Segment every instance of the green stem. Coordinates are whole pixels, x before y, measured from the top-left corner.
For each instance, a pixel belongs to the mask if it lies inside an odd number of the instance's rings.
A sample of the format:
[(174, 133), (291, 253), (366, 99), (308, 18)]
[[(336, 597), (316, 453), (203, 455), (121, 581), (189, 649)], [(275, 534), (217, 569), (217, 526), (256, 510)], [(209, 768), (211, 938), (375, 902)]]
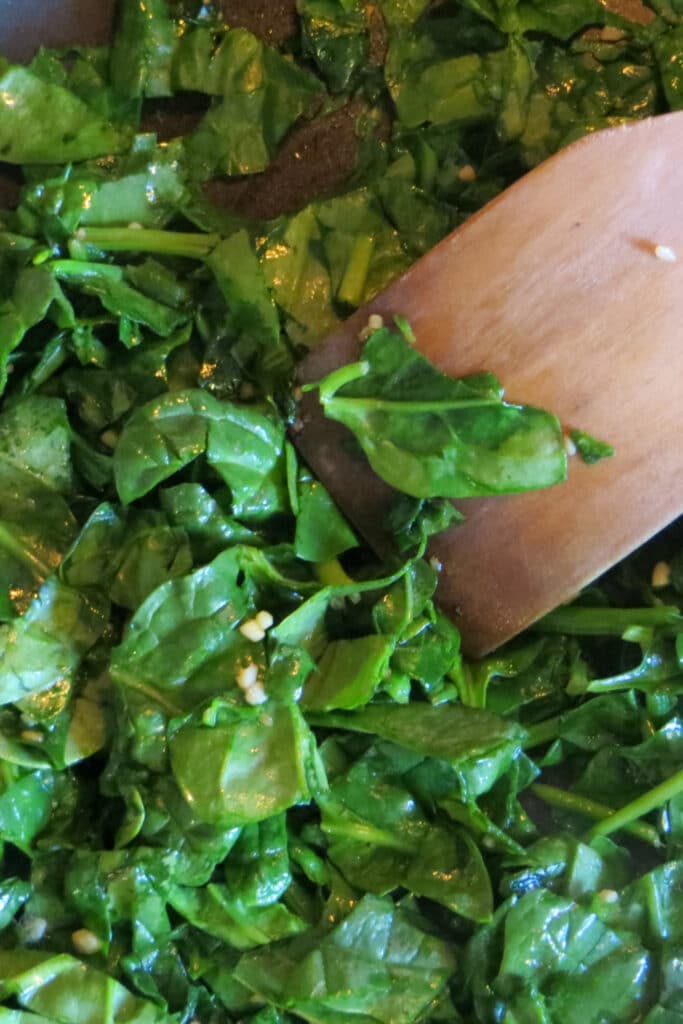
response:
[(355, 586), (354, 581), (348, 575), (337, 558), (315, 564), (315, 573), (320, 582), (326, 586)]
[(487, 683), (477, 678), (476, 667), (459, 660), (445, 675), (455, 684), (461, 701), (466, 706), (482, 709), (486, 709)]
[(356, 307), (361, 306), (365, 290), (374, 245), (374, 239), (372, 235), (361, 235), (356, 238), (337, 294), (339, 301), (348, 305)]
[(523, 745), (524, 749), (532, 749), (552, 741), (558, 738), (560, 732), (561, 716), (558, 715), (541, 722), (526, 727), (526, 731), (527, 735)]
[(59, 259), (49, 262), (49, 268), (58, 280), (71, 281), (76, 284), (107, 277), (120, 282), (123, 278), (123, 271), (121, 267), (103, 263), (66, 259)]
[(599, 835), (606, 835), (615, 830), (621, 828), (652, 846), (659, 847), (661, 844), (657, 830), (652, 826), (635, 820), (640, 814), (632, 815), (622, 821), (613, 828), (605, 831), (603, 827), (615, 817), (620, 816), (622, 812), (614, 812), (613, 808), (575, 793), (542, 783), (534, 783), (530, 789), (548, 805), (579, 814), (599, 822), (589, 833), (590, 838)]
[(80, 228), (76, 234), (76, 240), (82, 244), (90, 244), (103, 251), (114, 252), (143, 252), (182, 256), (195, 259), (204, 259), (220, 242), (220, 236), (215, 234), (192, 233), (136, 228), (92, 228)]
[(327, 822), (322, 826), (325, 833), (333, 837), (337, 837), (363, 843), (367, 843), (384, 848), (406, 853), (414, 853), (414, 845), (406, 842), (386, 831), (363, 821), (354, 822), (343, 820), (337, 823)]
[(370, 371), (370, 363), (360, 361), (343, 366), (329, 374), (322, 381), (306, 384), (302, 388), (303, 393), (319, 389), (321, 402), (325, 403), (334, 397), (336, 392), (345, 386), (367, 375)]
[(371, 412), (404, 413), (430, 413), (441, 414), (446, 411), (493, 406), (500, 406), (501, 402), (497, 399), (483, 399), (407, 401), (380, 399), (374, 397), (364, 398), (345, 398), (333, 396), (335, 410), (348, 409), (352, 411), (367, 410)]
[(661, 607), (628, 609), (585, 607), (573, 607), (559, 608), (543, 618), (532, 628), (538, 632), (577, 635), (621, 635), (632, 626), (640, 626), (650, 628), (663, 628), (672, 627), (672, 633), (683, 629), (683, 616), (676, 606), (659, 606)]
[(631, 829), (631, 823), (636, 819), (640, 818), (657, 809), (678, 795), (683, 791), (683, 768), (670, 778), (629, 803), (595, 825), (591, 831), (591, 836), (603, 835), (608, 836), (618, 829)]

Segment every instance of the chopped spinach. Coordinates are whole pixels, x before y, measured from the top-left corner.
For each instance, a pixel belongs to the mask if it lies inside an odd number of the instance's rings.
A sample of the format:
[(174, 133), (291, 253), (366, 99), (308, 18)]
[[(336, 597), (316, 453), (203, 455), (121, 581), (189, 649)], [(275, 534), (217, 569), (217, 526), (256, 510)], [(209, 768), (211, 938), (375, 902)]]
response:
[[(528, 168), (584, 133), (681, 106), (682, 3), (653, 0), (634, 23), (597, 0), (291, 0), (297, 31), (277, 47), (238, 24), (238, 7), (184, 0), (119, 0), (112, 46), (39, 52), (27, 68), (0, 60), (0, 160), (21, 170), (19, 204), (0, 220), (0, 1024), (497, 1024), (679, 1024), (683, 1019), (683, 537), (678, 523), (522, 637), (477, 663), (463, 658), (458, 630), (434, 604), (439, 568), (422, 557), (427, 538), (460, 518), (450, 499), (561, 483), (567, 466), (563, 434), (552, 413), (506, 403), (494, 376), (447, 379), (415, 352), (406, 323), (370, 335), (360, 360), (319, 385), (327, 414), (349, 427), (374, 468), (399, 490), (387, 519), (400, 553), (386, 563), (367, 550), (286, 438), (298, 415), (292, 376), (299, 356)], [(223, 175), (228, 193), (278, 188), (280, 160), (310, 160), (307, 132), (345, 116), (358, 149), (348, 178), (259, 219), (213, 205), (209, 179)], [(160, 106), (177, 101), (194, 114), (166, 139), (151, 130)], [(587, 462), (611, 454), (609, 446), (575, 430), (570, 436)]]

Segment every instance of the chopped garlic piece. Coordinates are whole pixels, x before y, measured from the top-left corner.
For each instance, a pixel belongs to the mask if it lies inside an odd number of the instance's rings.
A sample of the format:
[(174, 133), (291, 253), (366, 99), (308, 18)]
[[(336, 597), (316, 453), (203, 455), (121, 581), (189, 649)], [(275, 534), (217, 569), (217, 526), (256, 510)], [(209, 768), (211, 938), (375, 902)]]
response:
[(364, 342), (368, 340), (372, 333), (383, 328), (384, 326), (384, 321), (381, 315), (377, 314), (371, 314), (365, 327), (358, 333), (358, 340)]
[(114, 430), (110, 429), (103, 432), (100, 437), (101, 443), (112, 450), (116, 447), (118, 440), (118, 433)]
[(576, 445), (572, 439), (568, 434), (564, 434), (563, 443), (566, 454), (570, 457), (576, 455), (577, 451)]
[(38, 730), (30, 729), (21, 731), (20, 735), (20, 739), (25, 742), (34, 743), (40, 743), (44, 742), (44, 734)]
[(258, 612), (254, 619), (258, 626), (265, 631), (266, 631), (272, 627), (274, 623), (273, 615), (268, 610), (263, 610)]
[(255, 643), (262, 641), (265, 637), (265, 632), (256, 619), (249, 619), (242, 623), (239, 628), (239, 632), (248, 640)]
[(661, 261), (673, 263), (677, 261), (677, 255), (674, 249), (666, 245), (657, 245), (654, 250), (655, 257)]
[(18, 923), (18, 930), (22, 940), (26, 945), (30, 945), (41, 942), (48, 930), (48, 921), (43, 917), (25, 914)]
[(80, 929), (72, 933), (72, 942), (75, 949), (79, 954), (87, 956), (92, 955), (98, 952), (102, 949), (102, 942), (95, 933), (88, 929)]
[(256, 706), (265, 703), (268, 699), (264, 689), (261, 683), (257, 682), (245, 692), (245, 699), (249, 705)]
[(671, 569), (670, 564), (664, 561), (659, 561), (654, 567), (652, 573), (651, 582), (652, 588), (663, 588), (668, 586), (671, 581)]
[(258, 682), (258, 666), (254, 663), (251, 663), (239, 669), (236, 678), (237, 685), (243, 690), (247, 691)]
[(477, 173), (474, 167), (470, 164), (465, 164), (458, 172), (457, 176), (459, 180), (466, 183), (470, 183), (476, 180), (477, 176)]

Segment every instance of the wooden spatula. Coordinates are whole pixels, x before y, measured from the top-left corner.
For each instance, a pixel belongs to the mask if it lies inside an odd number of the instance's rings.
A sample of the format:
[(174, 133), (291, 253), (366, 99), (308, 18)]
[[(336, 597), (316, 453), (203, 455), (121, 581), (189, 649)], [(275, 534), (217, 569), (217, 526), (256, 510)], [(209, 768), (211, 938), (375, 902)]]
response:
[[(434, 540), (429, 551), (443, 564), (437, 599), (461, 630), (465, 649), (474, 656), (488, 652), (554, 607), (572, 598), (581, 588), (677, 517), (683, 510), (683, 112), (622, 126), (584, 138), (528, 174), (447, 238), (310, 355), (301, 366), (301, 382), (311, 382), (359, 356), (358, 335), (372, 313), (406, 316), (416, 333), (418, 348), (442, 371), (456, 377), (487, 369), (500, 376), (509, 400), (544, 407), (557, 413), (566, 428), (579, 428), (613, 444), (615, 455), (591, 467), (571, 458), (569, 480), (546, 491), (501, 498), (463, 500), (456, 503), (468, 518)], [(362, 460), (349, 454), (346, 428), (325, 419), (313, 393), (302, 404), (303, 429), (294, 436), (300, 451), (362, 534), (381, 551), (388, 541), (382, 528), (391, 493)]]

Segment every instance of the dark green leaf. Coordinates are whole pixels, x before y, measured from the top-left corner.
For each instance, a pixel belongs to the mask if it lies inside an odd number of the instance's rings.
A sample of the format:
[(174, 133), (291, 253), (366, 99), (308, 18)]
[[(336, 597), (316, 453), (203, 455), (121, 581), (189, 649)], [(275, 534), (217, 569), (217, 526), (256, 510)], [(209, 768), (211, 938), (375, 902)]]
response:
[(315, 1024), (341, 1023), (345, 1021), (374, 1021), (383, 1024), (406, 1024), (419, 1018), (443, 987), (452, 969), (451, 957), (444, 943), (423, 930), (420, 920), (387, 900), (366, 895), (347, 918), (326, 934), (317, 937), (313, 934), (270, 948), (245, 955), (238, 964), (235, 976), (260, 997), (292, 1011)]
[(267, 167), (277, 146), (293, 123), (303, 114), (319, 91), (319, 84), (310, 74), (262, 43), (250, 33), (240, 27), (227, 31), (215, 52), (209, 31), (201, 28), (187, 34), (181, 42), (174, 66), (174, 80), (181, 88), (207, 92), (218, 98), (188, 141), (188, 155), (197, 175), (203, 179), (216, 173), (245, 175), (259, 172)]
[(262, 821), (294, 805), (308, 800), (310, 796), (307, 778), (307, 766), (313, 756), (314, 740), (296, 707), (273, 707), (264, 712), (226, 712), (215, 726), (207, 727), (189, 722), (176, 732), (170, 742), (170, 755), (173, 772), (184, 796), (200, 820), (223, 826), (243, 824)]
[(369, 60), (370, 42), (364, 7), (356, 0), (350, 3), (343, 0), (298, 0), (297, 9), (301, 18), (304, 52), (314, 60), (332, 92), (346, 92), (354, 84), (365, 69)]
[(145, 0), (144, 7), (136, 0), (124, 0), (117, 6), (118, 22), (111, 52), (111, 76), (114, 87), (126, 97), (154, 97), (171, 95), (171, 65), (177, 37), (177, 29), (170, 17), (166, 0)]
[(614, 454), (614, 450), (609, 444), (602, 442), (579, 430), (571, 430), (570, 436), (577, 449), (578, 453), (583, 461), (590, 465)]
[(209, 460), (230, 487), (236, 502), (244, 503), (256, 495), (282, 455), (284, 439), (283, 428), (267, 410), (218, 401), (205, 392), (197, 390), (170, 394), (139, 409), (126, 424), (117, 445), (114, 458), (117, 487), (122, 500), (128, 503), (140, 497), (206, 451)]
[(298, 510), (294, 543), (295, 551), (298, 557), (313, 562), (327, 562), (351, 548), (358, 546), (358, 540), (347, 522), (339, 511), (331, 497), (323, 485), (304, 472), (300, 474), (297, 491)]
[(132, 138), (132, 132), (129, 128), (113, 124), (97, 114), (65, 87), (44, 81), (25, 68), (5, 65), (0, 71), (0, 91), (5, 98), (0, 109), (0, 159), (14, 164), (31, 163), (49, 164), (75, 162), (120, 152), (127, 148)]
[(536, 409), (502, 403), (496, 382), (457, 381), (440, 374), (402, 336), (385, 329), (374, 333), (363, 349), (363, 362), (330, 375), (319, 386), (325, 414), (352, 429), (375, 472), (394, 487), (415, 497), (467, 497), (528, 490), (561, 482), (566, 476), (566, 458), (559, 424), (555, 417)]
[(95, 643), (105, 628), (108, 615), (108, 602), (96, 591), (76, 590), (50, 576), (22, 618), (2, 628), (0, 659), (0, 703), (4, 704), (17, 701), (32, 693), (44, 690), (63, 680), (72, 680), (82, 657)]

